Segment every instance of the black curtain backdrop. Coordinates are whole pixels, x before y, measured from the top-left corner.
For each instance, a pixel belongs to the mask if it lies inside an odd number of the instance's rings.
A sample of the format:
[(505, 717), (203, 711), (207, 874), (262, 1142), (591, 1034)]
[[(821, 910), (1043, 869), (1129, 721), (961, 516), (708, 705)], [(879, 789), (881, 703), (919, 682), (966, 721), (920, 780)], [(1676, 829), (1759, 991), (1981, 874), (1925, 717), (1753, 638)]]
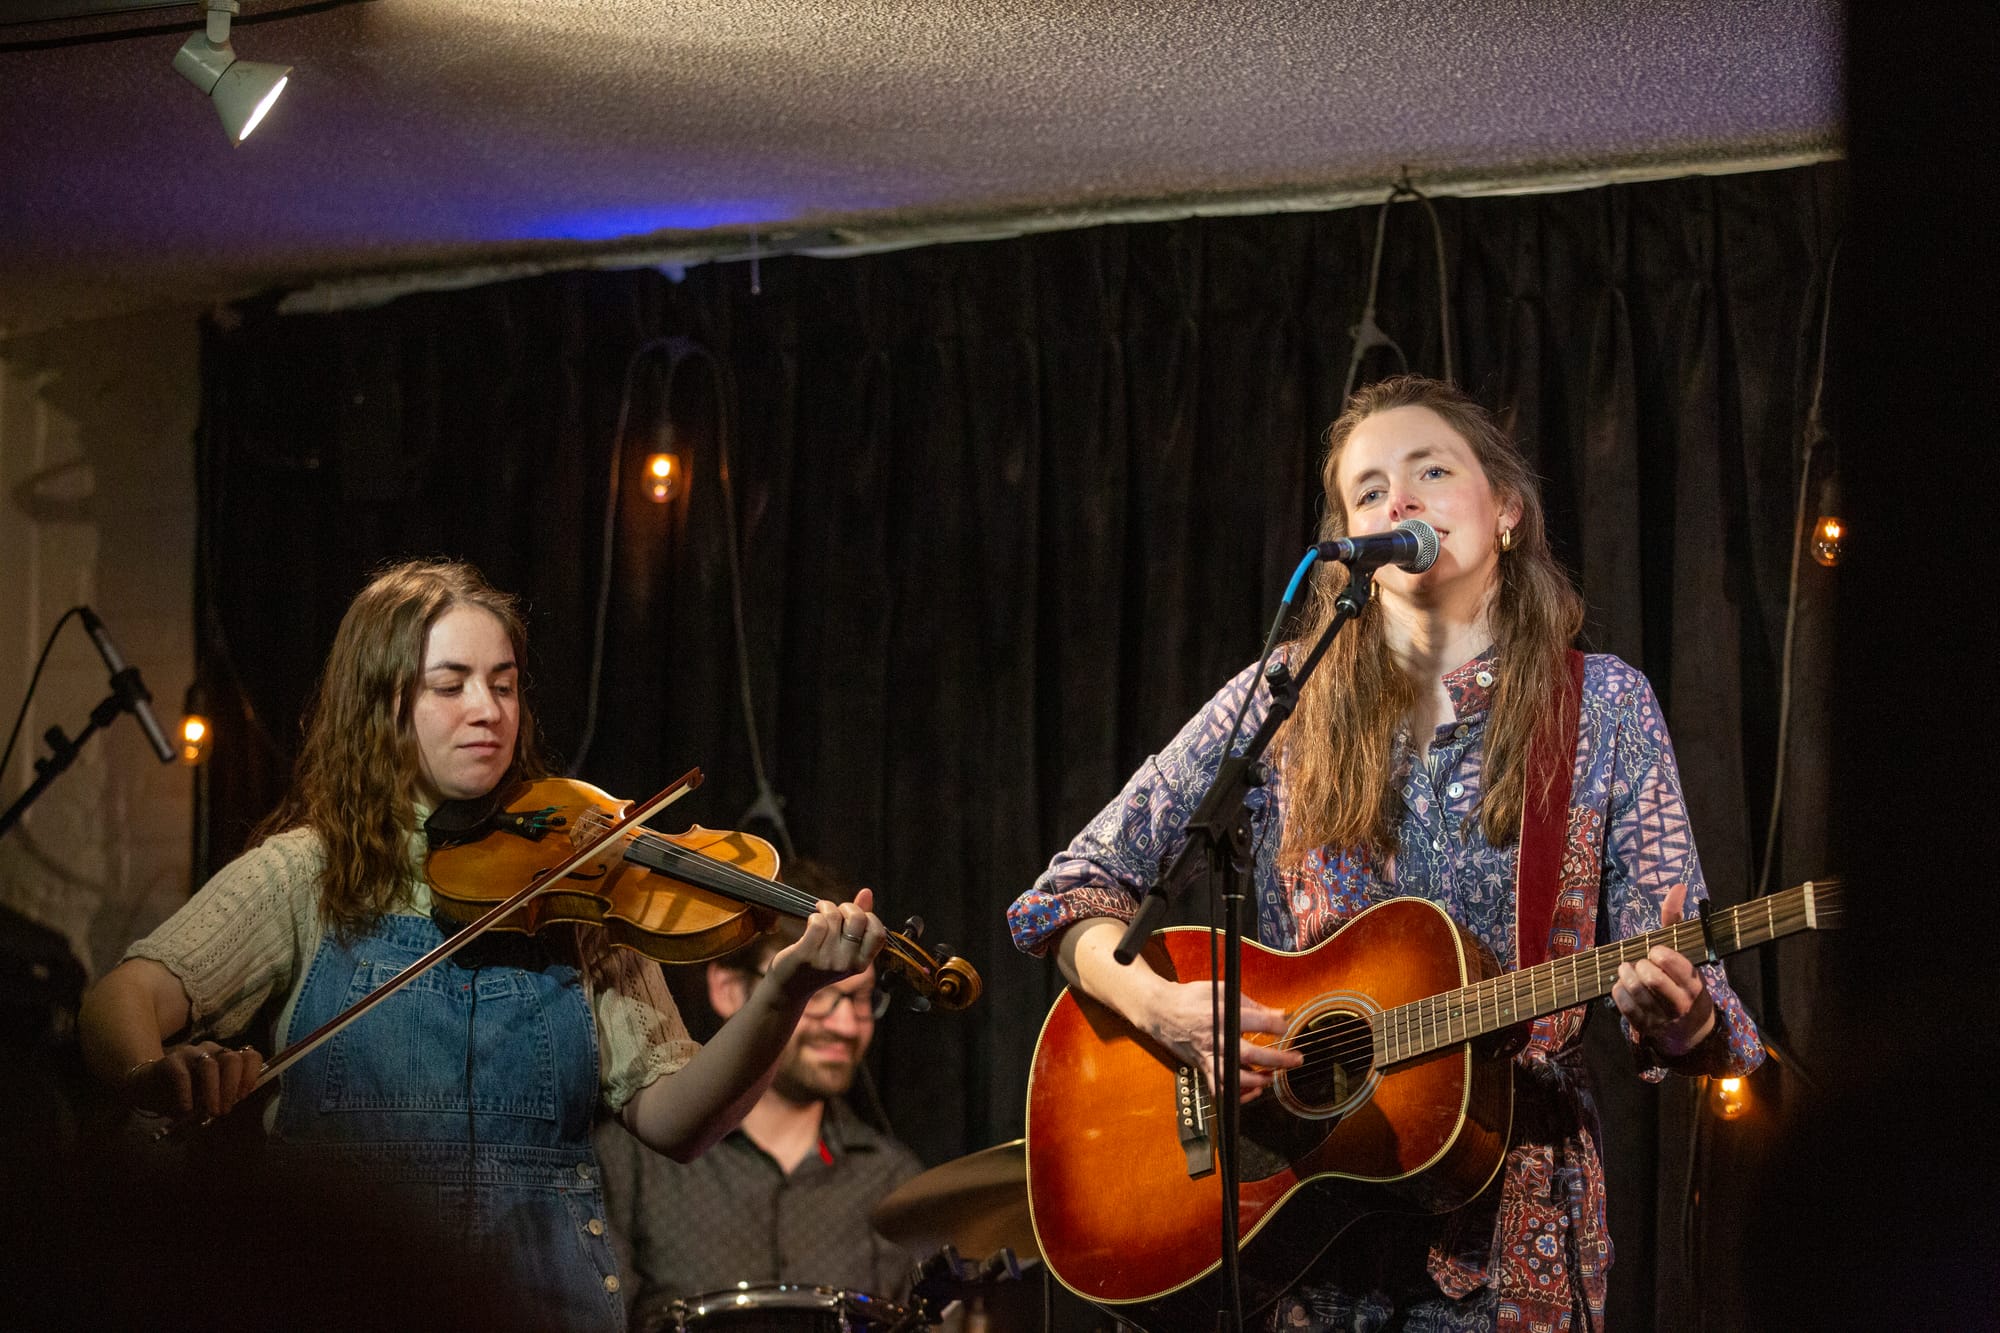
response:
[[(1124, 226), (853, 258), (550, 277), (312, 318), (241, 305), (207, 329), (202, 447), (202, 671), (222, 724), (206, 785), (204, 848), (219, 865), (278, 797), (309, 693), (343, 606), (377, 563), (412, 555), (465, 556), (529, 603), (531, 693), (553, 756), (571, 759), (584, 730), (609, 469), (621, 467), (599, 717), (584, 776), (617, 796), (640, 797), (696, 764), (709, 781), (663, 823), (735, 827), (753, 797), (731, 626), (718, 431), (726, 415), (743, 564), (749, 676), (765, 750), (799, 849), (875, 886), (891, 924), (914, 912), (981, 969), (988, 994), (972, 1012), (891, 1017), (872, 1059), (894, 1129), (932, 1164), (1019, 1135), (1032, 1044), (1059, 975), (1009, 947), (1001, 912), (1046, 861), (1223, 679), (1251, 658), (1317, 514), (1319, 436), (1336, 409), (1367, 281), (1377, 210)], [(1665, 700), (1715, 901), (1734, 905), (1754, 891), (1771, 799), (1793, 515), (1842, 175), (1818, 168), (1528, 197), (1439, 201), (1458, 379), (1509, 417), (1546, 479), (1554, 532), (1592, 607), (1588, 645), (1640, 664)], [(1812, 1014), (1825, 963), (1809, 938), (1732, 961), (1731, 976), (1792, 1059), (1757, 1076), (1753, 1114), (1726, 1124), (1701, 1116), (1699, 1084), (1642, 1085), (1630, 1076), (1609, 1020), (1591, 1024), (1612, 1177), (1613, 1327), (1738, 1328), (1742, 1185), (1809, 1105), (1838, 1037)], [(1788, 792), (1772, 888), (1825, 872), (1827, 602), (1838, 571), (1802, 566)], [(1390, 220), (1379, 320), (1416, 370), (1442, 371), (1433, 240), (1422, 208), (1399, 204)], [(636, 467), (669, 416), (692, 477), (682, 502), (656, 506), (639, 491)], [(637, 361), (624, 440), (613, 439), (628, 359), (659, 334), (683, 334), (714, 355), (682, 358), (668, 389), (663, 353)], [(1398, 368), (1376, 351), (1366, 377)]]

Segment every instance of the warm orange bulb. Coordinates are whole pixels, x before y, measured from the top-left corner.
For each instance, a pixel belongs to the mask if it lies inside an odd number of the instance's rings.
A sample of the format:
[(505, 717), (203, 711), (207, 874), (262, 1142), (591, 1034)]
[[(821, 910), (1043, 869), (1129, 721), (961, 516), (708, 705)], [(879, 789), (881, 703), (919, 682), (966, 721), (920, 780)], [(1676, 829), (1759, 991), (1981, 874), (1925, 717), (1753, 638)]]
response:
[(675, 454), (662, 452), (650, 455), (646, 461), (645, 472), (649, 497), (656, 503), (665, 503), (673, 498), (679, 487), (680, 464)]
[(198, 714), (189, 714), (183, 717), (180, 726), (180, 763), (189, 766), (199, 765), (208, 758), (212, 742), (212, 727), (206, 718)]
[(1823, 566), (1830, 567), (1836, 566), (1841, 560), (1845, 530), (1843, 522), (1836, 516), (1828, 515), (1820, 518), (1814, 530), (1811, 547), (1814, 559)]
[(1738, 1076), (1711, 1079), (1709, 1091), (1710, 1109), (1717, 1118), (1727, 1121), (1739, 1119), (1749, 1111), (1751, 1099), (1746, 1080)]

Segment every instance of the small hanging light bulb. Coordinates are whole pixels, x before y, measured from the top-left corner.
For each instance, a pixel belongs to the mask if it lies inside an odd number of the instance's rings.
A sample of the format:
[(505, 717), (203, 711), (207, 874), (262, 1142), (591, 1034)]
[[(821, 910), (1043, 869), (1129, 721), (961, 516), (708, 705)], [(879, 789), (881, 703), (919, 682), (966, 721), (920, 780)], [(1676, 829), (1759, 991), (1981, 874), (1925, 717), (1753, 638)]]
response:
[(648, 456), (645, 463), (645, 481), (649, 498), (655, 503), (664, 504), (672, 500), (679, 490), (681, 479), (681, 464), (677, 455), (670, 452), (657, 452)]
[(1749, 1111), (1751, 1102), (1747, 1081), (1740, 1077), (1711, 1078), (1709, 1085), (1709, 1104), (1711, 1112), (1719, 1119), (1729, 1121), (1739, 1119)]
[(1844, 507), (1841, 501), (1842, 491), (1836, 466), (1830, 466), (1817, 487), (1817, 512), (1821, 515), (1808, 538), (1808, 548), (1814, 560), (1824, 567), (1835, 567), (1841, 561), (1847, 530), (1846, 524), (1839, 516)]
[(181, 720), (179, 731), (179, 759), (182, 764), (190, 767), (197, 766), (206, 761), (212, 748), (213, 728), (208, 718), (198, 713), (189, 712)]

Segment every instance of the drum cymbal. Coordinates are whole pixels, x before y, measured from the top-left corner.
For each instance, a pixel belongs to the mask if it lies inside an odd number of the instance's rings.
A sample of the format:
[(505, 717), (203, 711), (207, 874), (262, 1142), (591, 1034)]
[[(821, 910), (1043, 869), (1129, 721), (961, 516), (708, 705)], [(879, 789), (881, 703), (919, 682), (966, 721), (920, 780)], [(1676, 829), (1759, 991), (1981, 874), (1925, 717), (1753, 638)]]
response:
[(949, 1244), (967, 1259), (979, 1263), (1004, 1247), (1024, 1262), (1039, 1258), (1031, 1221), (1027, 1194), (1024, 1140), (1017, 1139), (944, 1163), (905, 1182), (881, 1200), (871, 1214), (871, 1223), (883, 1236), (922, 1254)]

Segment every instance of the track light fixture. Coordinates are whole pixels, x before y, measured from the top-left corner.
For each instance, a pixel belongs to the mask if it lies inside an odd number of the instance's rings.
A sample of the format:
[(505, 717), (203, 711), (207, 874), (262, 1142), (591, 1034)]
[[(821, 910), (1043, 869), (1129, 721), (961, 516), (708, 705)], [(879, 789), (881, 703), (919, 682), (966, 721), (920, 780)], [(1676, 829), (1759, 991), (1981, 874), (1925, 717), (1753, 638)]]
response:
[(231, 17), (240, 11), (239, 0), (202, 0), (206, 15), (206, 29), (191, 36), (174, 56), (174, 68), (212, 99), (232, 146), (237, 145), (257, 127), (285, 87), (292, 67), (238, 59), (229, 41)]

